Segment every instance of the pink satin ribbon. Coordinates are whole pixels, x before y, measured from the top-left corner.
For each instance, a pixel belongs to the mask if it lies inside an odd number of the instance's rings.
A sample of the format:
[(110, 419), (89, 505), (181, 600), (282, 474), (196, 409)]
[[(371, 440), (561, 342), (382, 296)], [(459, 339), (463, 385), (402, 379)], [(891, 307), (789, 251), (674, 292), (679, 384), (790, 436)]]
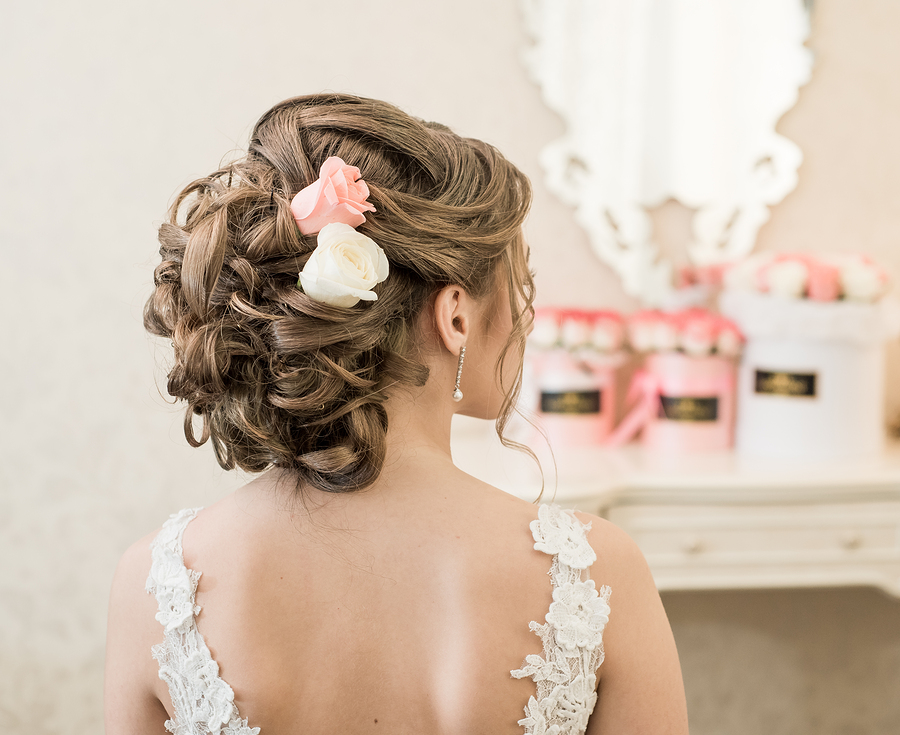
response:
[(622, 446), (635, 436), (652, 418), (658, 414), (662, 386), (660, 377), (645, 370), (638, 370), (633, 377), (627, 395), (627, 403), (632, 404), (637, 398), (637, 403), (608, 438), (607, 445), (615, 447)]

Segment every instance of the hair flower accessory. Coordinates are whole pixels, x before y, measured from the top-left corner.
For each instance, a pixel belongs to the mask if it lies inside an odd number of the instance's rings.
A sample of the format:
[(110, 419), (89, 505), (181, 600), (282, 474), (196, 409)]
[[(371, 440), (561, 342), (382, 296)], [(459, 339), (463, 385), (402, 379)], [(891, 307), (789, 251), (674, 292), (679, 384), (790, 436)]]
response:
[(317, 238), (317, 246), (299, 275), (298, 284), (307, 296), (317, 301), (339, 307), (352, 307), (361, 300), (370, 301), (378, 300), (372, 288), (387, 278), (389, 271), (388, 261), (383, 251), (373, 240), (358, 232), (353, 227), (341, 222), (333, 222), (322, 227)]
[(319, 179), (296, 194), (291, 203), (291, 211), (302, 234), (309, 235), (319, 232), (329, 223), (343, 223), (351, 227), (357, 227), (365, 222), (365, 211), (375, 212), (375, 207), (367, 201), (369, 190), (357, 167), (347, 165), (340, 157), (332, 156), (325, 160), (320, 169)]

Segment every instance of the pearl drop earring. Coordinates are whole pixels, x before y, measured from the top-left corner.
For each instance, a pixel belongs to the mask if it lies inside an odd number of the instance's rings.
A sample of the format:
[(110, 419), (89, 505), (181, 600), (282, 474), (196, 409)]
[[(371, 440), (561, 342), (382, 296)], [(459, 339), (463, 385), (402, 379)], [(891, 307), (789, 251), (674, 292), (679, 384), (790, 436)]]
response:
[(452, 395), (453, 400), (457, 402), (461, 401), (463, 397), (463, 393), (460, 389), (460, 383), (466, 349), (463, 345), (460, 350), (454, 391)]

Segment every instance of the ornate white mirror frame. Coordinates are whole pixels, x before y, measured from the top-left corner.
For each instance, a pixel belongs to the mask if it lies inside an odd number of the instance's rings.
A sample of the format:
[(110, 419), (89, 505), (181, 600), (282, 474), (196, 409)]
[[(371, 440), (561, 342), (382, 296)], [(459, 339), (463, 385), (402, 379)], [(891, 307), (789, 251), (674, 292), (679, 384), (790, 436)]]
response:
[(659, 253), (648, 211), (672, 198), (695, 210), (688, 256), (696, 266), (736, 259), (752, 251), (759, 227), (769, 218), (768, 206), (780, 201), (795, 187), (802, 154), (798, 146), (774, 131), (778, 119), (797, 102), (798, 90), (811, 76), (812, 54), (803, 44), (809, 33), (809, 12), (803, 0), (523, 0), (524, 18), (533, 43), (524, 56), (530, 72), (541, 87), (546, 103), (564, 119), (566, 132), (541, 152), (549, 189), (575, 208), (576, 219), (586, 230), (596, 254), (620, 275), (626, 292), (652, 305), (663, 304), (672, 288), (673, 264)]

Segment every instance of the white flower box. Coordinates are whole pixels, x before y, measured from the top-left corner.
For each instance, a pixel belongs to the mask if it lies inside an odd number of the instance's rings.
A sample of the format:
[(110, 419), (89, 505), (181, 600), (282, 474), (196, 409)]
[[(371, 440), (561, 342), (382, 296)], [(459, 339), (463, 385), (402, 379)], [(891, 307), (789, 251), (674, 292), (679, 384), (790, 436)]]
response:
[(721, 311), (739, 325), (747, 339), (739, 369), (736, 451), (749, 457), (816, 459), (859, 458), (878, 454), (884, 444), (884, 342), (898, 333), (897, 304), (887, 299), (873, 303), (842, 301), (821, 302), (760, 293), (726, 290), (720, 297)]

